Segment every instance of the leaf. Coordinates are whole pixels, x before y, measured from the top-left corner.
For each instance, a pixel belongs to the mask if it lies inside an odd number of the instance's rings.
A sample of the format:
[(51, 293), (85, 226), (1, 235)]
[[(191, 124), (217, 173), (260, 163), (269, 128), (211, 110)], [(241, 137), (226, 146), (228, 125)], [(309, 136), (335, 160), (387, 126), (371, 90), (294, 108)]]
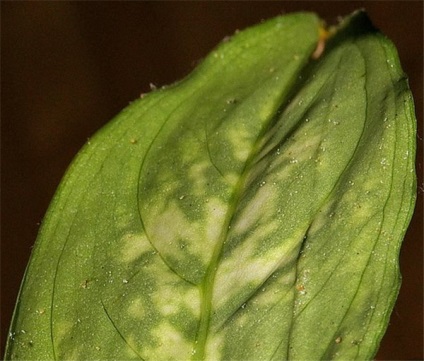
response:
[(372, 359), (385, 329), (399, 289), (398, 252), (415, 203), (415, 121), (412, 98), (394, 46), (372, 26), (364, 12), (356, 12), (333, 29), (325, 50), (320, 21), (313, 13), (299, 13), (280, 16), (237, 34), (214, 50), (192, 74), (178, 84), (152, 92), (128, 107), (86, 144), (68, 171), (48, 211), (29, 264), (14, 315), (5, 358), (18, 359), (257, 360)]

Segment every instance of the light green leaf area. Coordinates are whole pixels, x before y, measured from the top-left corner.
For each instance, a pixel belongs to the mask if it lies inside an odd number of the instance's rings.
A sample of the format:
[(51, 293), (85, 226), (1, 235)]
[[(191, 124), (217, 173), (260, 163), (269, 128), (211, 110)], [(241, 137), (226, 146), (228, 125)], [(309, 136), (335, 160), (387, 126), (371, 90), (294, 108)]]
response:
[(320, 40), (320, 20), (312, 13), (298, 13), (278, 17), (238, 33), (218, 46), (188, 78), (170, 87), (159, 89), (134, 102), (88, 142), (69, 169), (46, 216), (25, 277), (8, 341), (7, 358), (39, 360), (107, 359), (112, 360), (254, 360), (372, 359), (386, 328), (399, 288), (398, 252), (415, 203), (415, 120), (412, 97), (393, 45), (371, 25), (364, 12), (356, 12), (333, 30), (324, 52), (317, 60), (312, 56)]

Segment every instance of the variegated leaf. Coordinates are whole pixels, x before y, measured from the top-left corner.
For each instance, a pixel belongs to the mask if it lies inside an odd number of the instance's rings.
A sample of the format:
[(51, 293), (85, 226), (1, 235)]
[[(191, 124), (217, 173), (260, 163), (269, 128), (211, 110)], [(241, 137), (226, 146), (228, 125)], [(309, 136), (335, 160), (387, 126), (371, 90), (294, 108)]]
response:
[(87, 359), (190, 360), (264, 360), (367, 359), (373, 356), (386, 327), (399, 287), (398, 255), (400, 244), (410, 219), (414, 202), (414, 152), (415, 122), (412, 99), (393, 44), (372, 27), (365, 13), (357, 12), (332, 31), (323, 53), (323, 31), (316, 14), (302, 13), (280, 16), (237, 34), (214, 50), (188, 78), (170, 87), (160, 89), (131, 104), (86, 145), (68, 171), (47, 214), (25, 277), (8, 342), (8, 359), (67, 360)]

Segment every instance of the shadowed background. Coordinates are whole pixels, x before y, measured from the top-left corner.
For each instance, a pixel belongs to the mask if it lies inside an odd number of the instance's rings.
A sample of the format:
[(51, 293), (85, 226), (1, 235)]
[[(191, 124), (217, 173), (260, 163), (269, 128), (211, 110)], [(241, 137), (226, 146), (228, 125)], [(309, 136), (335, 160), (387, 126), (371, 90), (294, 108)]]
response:
[(423, 107), (423, 1), (356, 2), (352, 1), (302, 2), (278, 1), (232, 2), (65, 2), (1, 2), (1, 119), (2, 193), (1, 300), (1, 355), (3, 355), (10, 320), (19, 287), (40, 223), (57, 186), (71, 160), (90, 136), (141, 93), (149, 91), (149, 84), (166, 85), (182, 78), (224, 37), (262, 20), (287, 12), (306, 10), (316, 12), (330, 24), (336, 23), (338, 16), (346, 15), (358, 8), (365, 8), (373, 21), (397, 46), (403, 67), (410, 79), (410, 85), (414, 95), (419, 126), (418, 152), (419, 194), (416, 211), (401, 251), (402, 288), (377, 358), (381, 360), (417, 360), (423, 358), (423, 218), (422, 139)]

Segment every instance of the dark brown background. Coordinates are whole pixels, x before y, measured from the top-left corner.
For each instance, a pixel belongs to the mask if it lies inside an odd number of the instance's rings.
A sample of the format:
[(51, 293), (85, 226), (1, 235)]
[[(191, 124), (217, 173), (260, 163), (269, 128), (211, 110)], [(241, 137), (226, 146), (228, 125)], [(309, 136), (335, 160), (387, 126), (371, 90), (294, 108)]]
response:
[(59, 182), (69, 163), (86, 139), (141, 93), (149, 90), (149, 83), (165, 85), (181, 78), (225, 36), (245, 27), (281, 13), (302, 10), (315, 11), (330, 23), (335, 23), (338, 16), (347, 14), (360, 7), (366, 8), (377, 27), (392, 39), (398, 48), (404, 69), (410, 78), (420, 129), (418, 171), (420, 175), (418, 205), (401, 252), (401, 267), (404, 280), (388, 331), (382, 343), (378, 359), (422, 359), (423, 291), (422, 173), (423, 1), (408, 2), (398, 1), (372, 2), (228, 2), (1, 2), (2, 34), (1, 54), (2, 185), (1, 344), (3, 353), (8, 326), (21, 279), (41, 220)]

